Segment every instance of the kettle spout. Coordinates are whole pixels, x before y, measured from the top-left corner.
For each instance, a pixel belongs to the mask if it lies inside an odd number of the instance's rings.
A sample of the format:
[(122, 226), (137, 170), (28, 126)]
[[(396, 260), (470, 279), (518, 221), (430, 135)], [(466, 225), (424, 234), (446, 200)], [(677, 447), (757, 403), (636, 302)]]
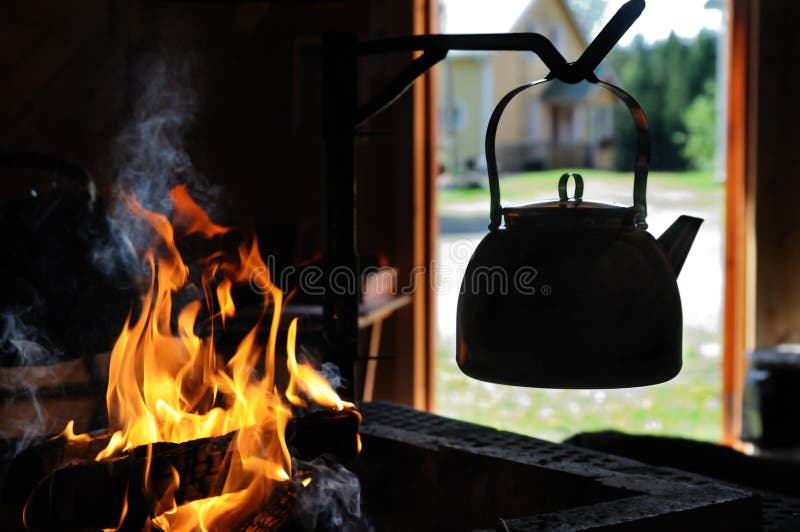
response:
[(680, 272), (699, 229), (703, 221), (702, 219), (685, 215), (682, 215), (657, 239), (662, 248), (666, 256), (668, 261), (672, 266), (676, 278)]

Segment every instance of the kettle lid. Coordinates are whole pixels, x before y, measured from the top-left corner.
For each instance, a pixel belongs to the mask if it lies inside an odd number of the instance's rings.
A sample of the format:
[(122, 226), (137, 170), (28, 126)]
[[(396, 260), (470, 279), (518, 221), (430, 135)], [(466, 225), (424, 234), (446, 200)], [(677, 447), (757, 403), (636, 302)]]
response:
[[(640, 209), (626, 205), (583, 200), (583, 180), (581, 175), (576, 173), (565, 173), (560, 178), (558, 184), (559, 199), (534, 202), (526, 205), (501, 208), (506, 227), (524, 223), (534, 223), (539, 224), (551, 222), (560, 224), (567, 223), (571, 224), (612, 226), (635, 225), (637, 215), (641, 214)], [(573, 197), (568, 197), (567, 186), (570, 177), (575, 181), (575, 189)], [(563, 215), (569, 216), (568, 220), (564, 220)]]

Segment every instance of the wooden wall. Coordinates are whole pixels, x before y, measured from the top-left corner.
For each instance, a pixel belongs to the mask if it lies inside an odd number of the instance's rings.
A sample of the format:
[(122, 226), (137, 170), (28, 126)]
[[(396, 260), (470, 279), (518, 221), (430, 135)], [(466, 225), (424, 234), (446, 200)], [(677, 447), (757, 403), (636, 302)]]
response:
[(767, 347), (782, 343), (800, 343), (800, 212), (797, 208), (797, 199), (800, 195), (800, 160), (797, 156), (797, 147), (800, 142), (800, 100), (797, 96), (800, 77), (796, 64), (800, 57), (800, 42), (796, 37), (796, 22), (800, 16), (800, 4), (788, 0), (776, 1), (756, 1), (757, 10), (753, 18), (755, 51), (750, 63), (754, 80), (751, 90), (752, 120), (750, 146), (755, 177), (756, 311), (755, 347)]
[[(142, 79), (140, 59), (152, 53), (167, 58), (167, 65), (188, 65), (186, 77), (197, 99), (193, 120), (183, 140), (197, 171), (225, 190), (218, 205), (211, 206), (228, 224), (294, 226), (297, 235), (293, 257), (299, 261), (323, 250), (325, 243), (325, 200), (324, 149), (321, 134), (321, 35), (329, 30), (355, 32), (363, 39), (412, 34), (427, 29), (431, 2), (423, 0), (224, 2), (143, 2), (88, 0), (77, 4), (42, 0), (4, 2), (0, 28), (0, 150), (26, 150), (61, 156), (85, 166), (107, 192), (116, 177), (115, 147), (120, 132), (135, 118), (137, 96), (152, 80)], [(430, 105), (430, 84), (422, 83), (379, 117), (366, 124), (357, 142), (359, 240), (362, 253), (382, 253), (400, 272), (400, 279), (408, 279), (414, 266), (429, 261), (432, 249), (428, 227), (431, 212), (430, 132), (420, 120)], [(418, 365), (430, 360), (429, 309), (424, 289), (410, 306), (385, 325), (382, 354), (398, 358), (379, 363), (376, 398), (388, 398), (419, 406), (427, 405), (428, 370)], [(363, 95), (373, 94), (412, 57), (407, 53), (363, 60), (359, 89)]]

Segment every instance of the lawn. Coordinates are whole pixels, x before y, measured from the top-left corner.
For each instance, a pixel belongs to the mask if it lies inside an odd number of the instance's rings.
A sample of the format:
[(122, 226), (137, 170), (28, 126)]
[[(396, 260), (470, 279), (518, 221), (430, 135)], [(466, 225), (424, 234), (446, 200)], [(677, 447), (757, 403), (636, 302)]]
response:
[(668, 383), (646, 387), (610, 390), (564, 390), (519, 388), (475, 381), (462, 374), (455, 363), (454, 349), (445, 347), (439, 348), (437, 372), (436, 409), (440, 414), (558, 442), (577, 432), (599, 430), (611, 428), (633, 433), (670, 434), (711, 441), (718, 441), (721, 435), (720, 362), (716, 349), (708, 349), (712, 354), (701, 353), (701, 347), (714, 345), (718, 339), (706, 331), (689, 331), (685, 332), (684, 368), (680, 375)]
[[(523, 173), (501, 178), (501, 194), (504, 199), (515, 200), (527, 200), (534, 196), (549, 197), (546, 192), (551, 192), (550, 196), (557, 197), (555, 186), (559, 177), (565, 172), (579, 173), (586, 180), (587, 188), (584, 195), (588, 200), (591, 196), (589, 186), (593, 182), (613, 183), (624, 190), (627, 181), (627, 188), (632, 190), (633, 172), (617, 172), (589, 169), (566, 170), (554, 169), (549, 170)], [(716, 190), (722, 186), (720, 182), (714, 178), (712, 173), (707, 171), (689, 171), (685, 172), (649, 172), (648, 184), (670, 188), (690, 189), (695, 191)], [(447, 188), (438, 190), (439, 205), (444, 206), (477, 200), (488, 200), (488, 190), (484, 188)]]
[[(452, 318), (456, 297), (452, 294), (439, 295), (439, 348), (437, 360), (436, 411), (444, 415), (556, 441), (581, 431), (612, 429), (635, 433), (668, 434), (710, 441), (718, 441), (721, 434), (721, 364), (719, 322), (721, 275), (721, 241), (723, 185), (707, 172), (668, 173), (652, 172), (648, 182), (648, 198), (651, 213), (656, 213), (654, 226), (663, 226), (674, 218), (675, 213), (686, 212), (706, 218), (706, 222), (684, 270), (679, 281), (684, 305), (684, 368), (678, 377), (662, 385), (614, 390), (559, 390), (527, 389), (480, 382), (463, 375), (455, 364), (455, 343)], [(479, 240), (483, 235), (488, 207), (488, 189), (440, 189), (438, 201), (443, 231), (440, 242), (440, 255), (446, 255), (448, 243)], [(502, 178), (501, 187), (504, 204), (522, 203), (555, 196), (555, 184), (562, 171), (550, 170)], [(601, 200), (624, 201), (631, 196), (632, 174), (578, 169), (586, 181), (585, 198), (595, 200), (595, 191)], [(477, 227), (480, 232), (465, 234), (463, 227)], [(463, 224), (463, 218), (476, 219), (475, 224)], [(658, 213), (670, 220), (658, 220)]]

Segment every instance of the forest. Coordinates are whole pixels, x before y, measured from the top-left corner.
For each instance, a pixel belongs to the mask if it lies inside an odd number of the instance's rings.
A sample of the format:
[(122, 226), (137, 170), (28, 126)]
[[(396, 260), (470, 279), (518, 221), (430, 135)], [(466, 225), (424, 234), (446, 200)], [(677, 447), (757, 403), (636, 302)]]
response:
[[(705, 29), (692, 39), (681, 39), (673, 33), (668, 39), (648, 45), (639, 35), (630, 46), (616, 48), (607, 59), (617, 83), (636, 98), (647, 114), (652, 144), (651, 169), (673, 171), (710, 169), (713, 163), (715, 148), (717, 69), (717, 52), (718, 34)], [(617, 137), (616, 166), (621, 170), (630, 170), (635, 154), (635, 133), (631, 120), (623, 106), (619, 106), (615, 118)]]
[[(684, 40), (673, 33), (667, 39), (648, 44), (639, 34), (629, 46), (616, 46), (604, 63), (613, 69), (612, 80), (634, 96), (644, 109), (649, 122), (652, 146), (651, 169), (668, 171), (709, 170), (713, 167), (715, 151), (717, 103), (717, 60), (719, 33), (705, 29), (693, 38)], [(626, 109), (620, 104), (615, 116), (616, 142), (616, 165), (618, 170), (630, 170), (635, 153), (635, 131)], [(602, 18), (608, 0), (565, 0), (586, 36), (596, 35), (602, 27)]]

